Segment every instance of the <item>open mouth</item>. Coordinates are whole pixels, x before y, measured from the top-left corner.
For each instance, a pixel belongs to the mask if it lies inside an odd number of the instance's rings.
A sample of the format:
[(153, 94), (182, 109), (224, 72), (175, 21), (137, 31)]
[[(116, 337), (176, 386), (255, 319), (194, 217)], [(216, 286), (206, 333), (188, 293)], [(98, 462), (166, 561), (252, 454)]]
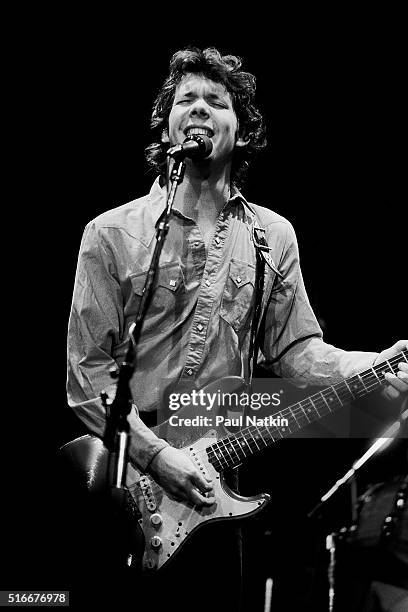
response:
[(183, 133), (187, 136), (185, 137), (196, 135), (206, 136), (210, 138), (214, 135), (214, 132), (210, 128), (203, 126), (198, 127), (196, 126), (190, 126), (185, 129)]

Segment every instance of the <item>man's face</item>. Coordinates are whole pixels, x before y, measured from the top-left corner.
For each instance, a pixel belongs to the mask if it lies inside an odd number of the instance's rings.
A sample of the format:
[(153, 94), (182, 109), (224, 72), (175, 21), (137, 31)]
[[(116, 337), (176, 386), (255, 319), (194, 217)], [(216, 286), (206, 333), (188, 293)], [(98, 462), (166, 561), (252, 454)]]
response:
[(213, 146), (212, 152), (208, 159), (219, 162), (226, 163), (232, 158), (232, 152), (237, 144), (238, 136), (238, 121), (233, 109), (230, 95), (222, 84), (213, 81), (201, 76), (193, 74), (187, 74), (182, 80), (176, 90), (175, 97), (169, 118), (169, 126), (168, 135), (171, 145), (182, 143), (188, 135), (203, 134), (211, 139)]

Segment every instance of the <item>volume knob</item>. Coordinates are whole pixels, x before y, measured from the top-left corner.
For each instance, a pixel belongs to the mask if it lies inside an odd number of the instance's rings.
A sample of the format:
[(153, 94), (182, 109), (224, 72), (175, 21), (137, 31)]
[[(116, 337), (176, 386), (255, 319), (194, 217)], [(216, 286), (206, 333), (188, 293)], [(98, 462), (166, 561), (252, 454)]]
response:
[(155, 513), (151, 515), (150, 520), (151, 524), (157, 527), (162, 524), (162, 518), (160, 514), (156, 513)]
[(151, 542), (151, 547), (154, 549), (158, 549), (162, 545), (162, 541), (160, 537), (158, 536), (153, 536), (151, 539), (150, 544)]

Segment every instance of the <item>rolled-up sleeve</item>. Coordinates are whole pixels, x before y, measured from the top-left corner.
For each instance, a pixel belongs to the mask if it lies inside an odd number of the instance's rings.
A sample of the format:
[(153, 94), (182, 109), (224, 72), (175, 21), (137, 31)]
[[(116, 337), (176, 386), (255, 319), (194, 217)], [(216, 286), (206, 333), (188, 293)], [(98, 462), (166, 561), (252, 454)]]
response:
[(263, 338), (261, 364), (278, 376), (285, 377), (298, 386), (317, 385), (324, 386), (333, 384), (371, 366), (378, 354), (373, 352), (353, 351), (345, 351), (324, 342), (322, 332), (308, 298), (301, 273), (297, 240), (293, 227), (287, 222), (286, 229), (286, 236), (279, 265), (284, 279), (277, 279), (271, 291), (267, 305), (262, 333)]
[[(113, 255), (108, 244), (99, 228), (92, 221), (85, 229), (81, 244), (76, 274), (73, 298), (68, 327), (67, 366), (67, 389), (68, 403), (89, 430), (97, 435), (102, 436), (105, 428), (105, 412), (99, 396), (103, 389), (112, 399), (116, 389), (109, 374), (109, 369), (117, 365), (112, 355), (114, 347), (123, 342), (124, 326), (124, 313), (122, 292), (119, 279), (115, 268)], [(131, 435), (130, 440), (130, 458), (141, 470), (145, 470), (156, 454), (168, 444), (147, 428), (137, 414), (137, 410), (133, 409), (129, 417)]]

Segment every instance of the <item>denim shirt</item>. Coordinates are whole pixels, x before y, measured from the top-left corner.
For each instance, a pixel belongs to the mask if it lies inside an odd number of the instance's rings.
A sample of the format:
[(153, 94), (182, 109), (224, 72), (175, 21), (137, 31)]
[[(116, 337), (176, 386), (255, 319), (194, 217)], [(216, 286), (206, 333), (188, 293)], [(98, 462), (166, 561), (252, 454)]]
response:
[[(256, 255), (252, 237), (253, 211), (264, 229), (273, 264), (265, 267), (263, 314), (260, 338), (260, 361), (276, 375), (288, 377), (298, 385), (314, 384), (329, 385), (371, 365), (377, 353), (344, 352), (323, 342), (322, 333), (307, 297), (301, 273), (295, 233), (290, 223), (284, 218), (268, 209), (250, 204), (236, 191), (220, 213), (207, 251), (199, 226), (175, 208), (172, 212), (169, 230), (160, 259), (152, 296), (137, 349), (136, 368), (130, 384), (133, 400), (139, 411), (159, 410), (165, 392), (175, 384), (198, 387), (226, 375), (246, 375), (253, 307)], [(99, 396), (102, 389), (115, 395), (109, 371), (112, 366), (121, 364), (126, 354), (128, 333), (137, 313), (155, 241), (155, 226), (165, 207), (166, 190), (161, 187), (157, 178), (148, 195), (102, 214), (87, 225), (80, 248), (68, 334), (68, 403), (91, 431), (102, 436), (105, 419)], [(143, 471), (152, 459), (167, 443), (153, 435), (133, 409), (129, 419), (132, 433), (130, 449), (131, 460)]]

